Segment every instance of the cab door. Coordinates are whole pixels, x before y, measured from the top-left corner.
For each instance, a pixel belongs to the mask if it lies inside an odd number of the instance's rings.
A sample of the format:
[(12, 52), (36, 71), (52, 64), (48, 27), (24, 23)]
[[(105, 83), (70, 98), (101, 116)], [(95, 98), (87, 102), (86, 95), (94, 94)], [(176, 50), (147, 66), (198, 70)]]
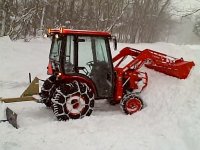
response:
[(102, 98), (113, 97), (113, 73), (112, 58), (110, 53), (110, 49), (108, 41), (108, 38), (104, 37), (78, 36), (80, 42), (78, 42), (78, 68), (83, 68), (81, 69), (80, 69), (79, 73), (86, 75), (94, 82), (97, 89), (98, 97)]

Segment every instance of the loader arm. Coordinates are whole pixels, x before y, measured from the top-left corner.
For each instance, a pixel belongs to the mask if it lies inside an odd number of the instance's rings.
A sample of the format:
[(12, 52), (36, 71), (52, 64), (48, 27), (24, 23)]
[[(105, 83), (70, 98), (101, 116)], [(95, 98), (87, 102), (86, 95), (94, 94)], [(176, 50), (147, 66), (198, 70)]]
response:
[(187, 78), (187, 77), (190, 72), (191, 68), (195, 65), (193, 61), (189, 62), (190, 61), (184, 61), (183, 58), (178, 59), (159, 52), (154, 51), (149, 49), (146, 49), (142, 51), (135, 49), (127, 47), (120, 51), (120, 53), (113, 58), (113, 63), (119, 61), (115, 67), (113, 68), (117, 69), (120, 67), (119, 66), (127, 56), (131, 56), (133, 58), (128, 64), (121, 68), (122, 71), (125, 72), (130, 69), (138, 70), (139, 69), (144, 65), (148, 68), (153, 69), (157, 71), (165, 74), (171, 76), (181, 79), (183, 79)]
[[(115, 100), (119, 102), (125, 93), (126, 94), (127, 89), (132, 92), (135, 93), (139, 93), (147, 86), (148, 78), (147, 73), (141, 72), (139, 70), (144, 64), (146, 67), (165, 74), (171, 76), (181, 79), (186, 79), (191, 69), (195, 64), (192, 62), (184, 61), (183, 58), (178, 59), (159, 52), (154, 51), (149, 49), (146, 49), (142, 51), (135, 49), (127, 47), (120, 51), (120, 53), (113, 58), (113, 63), (117, 63), (114, 65), (114, 69), (116, 73)], [(132, 58), (128, 63), (124, 62), (128, 56), (131, 56)], [(120, 67), (121, 63), (122, 65), (124, 67)], [(125, 85), (129, 82), (128, 86)], [(123, 61), (124, 63), (122, 64)]]

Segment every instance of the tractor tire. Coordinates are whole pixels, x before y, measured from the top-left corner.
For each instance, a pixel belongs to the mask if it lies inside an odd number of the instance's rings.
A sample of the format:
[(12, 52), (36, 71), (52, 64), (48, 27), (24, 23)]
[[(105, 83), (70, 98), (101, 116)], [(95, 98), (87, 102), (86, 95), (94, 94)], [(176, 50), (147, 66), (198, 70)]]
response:
[(52, 99), (52, 103), (53, 103), (52, 107), (55, 115), (59, 121), (65, 121), (71, 119), (77, 119), (82, 118), (85, 116), (90, 116), (93, 110), (94, 106), (94, 92), (86, 83), (75, 81), (73, 81), (73, 82), (61, 84), (56, 90)]
[(132, 114), (137, 112), (141, 110), (143, 108), (143, 104), (142, 99), (138, 96), (137, 96), (134, 94), (128, 94), (124, 96), (120, 103), (121, 108), (123, 112), (129, 115), (133, 115)]
[(51, 98), (52, 98), (56, 88), (55, 81), (56, 81), (56, 77), (57, 76), (53, 75), (52, 76), (48, 78), (48, 79), (44, 81), (43, 85), (42, 85), (40, 94), (41, 100), (47, 107), (51, 107), (52, 105)]

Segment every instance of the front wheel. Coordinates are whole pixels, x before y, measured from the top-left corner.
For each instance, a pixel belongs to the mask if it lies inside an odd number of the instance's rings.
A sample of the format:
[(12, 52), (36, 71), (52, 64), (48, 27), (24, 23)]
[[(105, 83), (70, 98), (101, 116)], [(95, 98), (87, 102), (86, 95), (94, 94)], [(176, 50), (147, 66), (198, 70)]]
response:
[(139, 111), (143, 108), (143, 104), (142, 99), (134, 94), (128, 94), (126, 95), (125, 95), (123, 99), (122, 99), (120, 104), (121, 106), (122, 111), (125, 112), (125, 113), (130, 115)]
[(93, 110), (94, 106), (94, 91), (86, 83), (75, 81), (74, 81), (70, 83), (65, 83), (60, 85), (56, 90), (52, 99), (53, 107), (54, 114), (55, 114), (58, 120), (62, 120), (65, 121), (71, 119), (77, 119), (82, 118), (85, 116), (90, 116)]

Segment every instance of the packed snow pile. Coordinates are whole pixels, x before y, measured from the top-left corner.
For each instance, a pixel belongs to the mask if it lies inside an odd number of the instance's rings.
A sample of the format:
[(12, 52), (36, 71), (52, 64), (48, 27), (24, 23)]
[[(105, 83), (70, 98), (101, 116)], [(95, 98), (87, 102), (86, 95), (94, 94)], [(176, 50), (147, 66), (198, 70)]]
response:
[[(90, 117), (86, 117), (80, 120), (72, 120), (65, 122), (61, 122), (57, 121), (51, 109), (46, 108), (45, 105), (32, 102), (28, 102), (5, 104), (0, 104), (0, 119), (4, 118), (3, 111), (7, 105), (18, 114), (18, 123), (20, 128), (16, 129), (6, 122), (0, 124), (0, 150), (42, 150), (69, 149), (106, 150), (110, 149), (117, 150), (128, 150), (132, 149), (143, 150), (200, 150), (200, 108), (200, 45), (179, 45), (163, 43), (156, 43), (154, 44), (119, 44), (118, 51), (112, 51), (113, 55), (119, 52), (120, 49), (126, 46), (142, 50), (146, 48), (165, 53), (171, 56), (179, 58), (182, 57), (186, 60), (195, 62), (195, 66), (186, 80), (182, 80), (162, 74), (146, 68), (141, 68), (148, 73), (149, 80), (148, 85), (141, 95), (146, 107), (141, 111), (131, 116), (127, 116), (121, 111), (119, 106), (111, 106), (104, 100), (96, 101), (95, 109)], [(48, 62), (48, 56), (50, 45), (50, 41), (46, 39), (39, 39), (28, 42), (17, 41), (12, 43), (8, 37), (0, 38), (0, 71), (0, 97), (15, 97), (20, 95), (29, 83), (28, 76), (29, 72), (34, 76), (44, 79), (47, 77), (46, 73), (46, 69)]]

